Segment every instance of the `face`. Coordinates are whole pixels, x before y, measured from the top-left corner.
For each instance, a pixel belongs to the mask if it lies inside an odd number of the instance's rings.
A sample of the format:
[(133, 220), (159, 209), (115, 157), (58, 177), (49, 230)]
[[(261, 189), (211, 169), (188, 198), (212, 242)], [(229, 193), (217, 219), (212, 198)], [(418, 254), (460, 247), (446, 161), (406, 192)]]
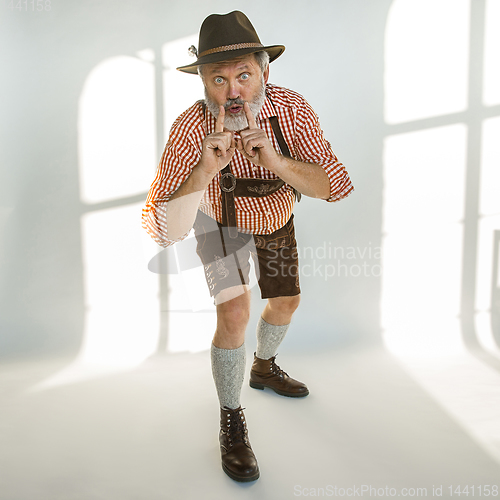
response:
[(248, 101), (253, 115), (257, 116), (264, 102), (265, 96), (265, 85), (268, 79), (269, 69), (268, 67), (263, 75), (253, 53), (243, 57), (225, 62), (205, 65), (202, 69), (205, 88), (205, 98), (208, 109), (216, 118), (219, 113), (219, 106), (224, 105), (225, 111), (224, 127), (228, 130), (242, 130), (248, 127), (248, 123), (243, 108), (244, 101)]

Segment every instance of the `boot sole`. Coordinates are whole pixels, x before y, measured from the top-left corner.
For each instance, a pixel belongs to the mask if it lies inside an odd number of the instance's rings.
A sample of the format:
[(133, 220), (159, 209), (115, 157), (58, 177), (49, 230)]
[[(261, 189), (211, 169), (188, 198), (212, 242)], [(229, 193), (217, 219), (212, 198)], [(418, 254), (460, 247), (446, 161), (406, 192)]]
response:
[(266, 387), (272, 390), (276, 393), (283, 396), (290, 397), (304, 397), (308, 395), (309, 391), (302, 393), (290, 393), (278, 390), (271, 386), (258, 383), (257, 383), (250, 381), (249, 383), (250, 387), (251, 387), (255, 389), (262, 390)]
[(232, 479), (238, 482), (249, 482), (257, 480), (260, 476), (260, 471), (257, 471), (256, 475), (252, 476), (240, 476), (236, 475), (226, 467), (224, 463), (222, 463), (222, 467), (225, 473)]

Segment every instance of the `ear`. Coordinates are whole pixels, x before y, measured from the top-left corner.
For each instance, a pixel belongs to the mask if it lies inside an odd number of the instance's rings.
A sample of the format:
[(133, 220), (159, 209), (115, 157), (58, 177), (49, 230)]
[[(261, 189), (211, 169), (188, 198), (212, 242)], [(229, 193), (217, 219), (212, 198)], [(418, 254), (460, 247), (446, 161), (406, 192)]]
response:
[(267, 84), (269, 77), (269, 64), (263, 74), (263, 76), (265, 84)]

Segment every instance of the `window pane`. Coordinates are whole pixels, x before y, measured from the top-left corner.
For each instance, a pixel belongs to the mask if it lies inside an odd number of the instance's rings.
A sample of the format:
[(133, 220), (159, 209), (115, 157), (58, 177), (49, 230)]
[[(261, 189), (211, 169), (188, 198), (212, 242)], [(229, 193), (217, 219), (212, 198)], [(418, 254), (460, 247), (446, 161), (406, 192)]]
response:
[(389, 13), (386, 31), (385, 58), (385, 120), (389, 123), (397, 123), (462, 111), (465, 109), (467, 101), (467, 78), (469, 43), (469, 1), (463, 0), (394, 0)]
[(86, 80), (79, 103), (79, 124), (80, 188), (82, 202), (93, 203), (111, 200), (146, 192), (149, 188), (157, 161), (155, 123), (154, 67), (152, 63), (131, 57), (119, 56), (103, 62), (92, 71)]
[(460, 352), (462, 348), (459, 318), (463, 238), (464, 187), (466, 158), (466, 126), (454, 125), (389, 137), (385, 141), (384, 155), (383, 250), (382, 302), (381, 309), (385, 343), (390, 350), (398, 354), (451, 353)]
[(489, 105), (500, 104), (500, 0), (487, 0), (486, 5), (485, 49), (484, 86), (484, 104)]

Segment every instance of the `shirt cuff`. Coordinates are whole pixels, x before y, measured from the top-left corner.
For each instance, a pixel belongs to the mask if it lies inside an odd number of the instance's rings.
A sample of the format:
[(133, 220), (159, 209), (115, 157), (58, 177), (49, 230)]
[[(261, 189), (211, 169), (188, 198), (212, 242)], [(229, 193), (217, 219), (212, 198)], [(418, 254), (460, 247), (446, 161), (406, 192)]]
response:
[(354, 191), (354, 187), (346, 170), (342, 163), (336, 162), (330, 166), (323, 167), (329, 178), (330, 182), (330, 197), (325, 201), (330, 202), (334, 202), (339, 201), (347, 197)]
[(167, 221), (166, 217), (167, 203), (163, 201), (161, 205), (155, 205), (151, 204), (143, 209), (142, 220), (142, 226), (158, 245), (166, 248), (176, 243), (184, 240), (190, 233), (191, 229), (177, 239), (169, 239), (167, 236)]

